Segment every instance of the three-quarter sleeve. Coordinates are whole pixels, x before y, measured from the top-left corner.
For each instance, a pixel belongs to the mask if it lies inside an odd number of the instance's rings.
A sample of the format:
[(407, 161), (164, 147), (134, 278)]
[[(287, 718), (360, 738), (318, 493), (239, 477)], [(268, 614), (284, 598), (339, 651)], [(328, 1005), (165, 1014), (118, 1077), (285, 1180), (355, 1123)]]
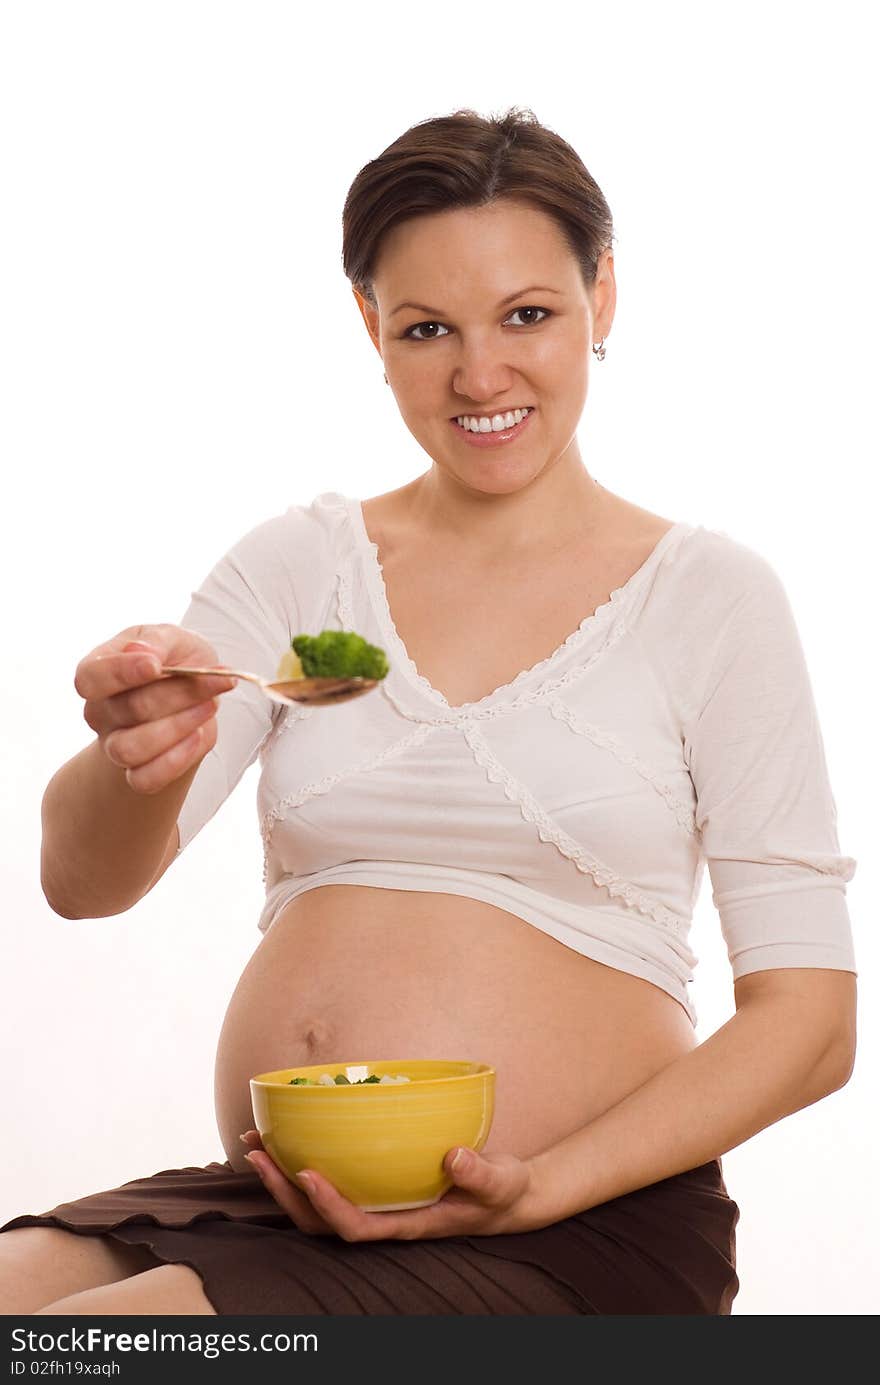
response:
[(734, 979), (759, 970), (804, 967), (857, 971), (845, 886), (855, 873), (857, 861), (841, 853), (837, 832), (837, 816), (810, 679), (792, 608), (780, 577), (761, 555), (737, 543), (731, 597), (708, 642), (705, 680), (684, 730), (684, 750), (697, 797), (696, 818)]
[[(259, 524), (234, 545), (215, 565), (197, 590), (192, 592), (190, 603), (179, 624), (207, 640), (215, 650), (218, 663), (272, 678), (282, 653), (300, 626), (290, 549), (297, 537), (291, 511)], [(181, 852), (221, 806), (258, 755), (280, 711), (255, 685), (240, 679), (233, 689), (219, 696), (216, 743), (201, 762), (177, 818)]]

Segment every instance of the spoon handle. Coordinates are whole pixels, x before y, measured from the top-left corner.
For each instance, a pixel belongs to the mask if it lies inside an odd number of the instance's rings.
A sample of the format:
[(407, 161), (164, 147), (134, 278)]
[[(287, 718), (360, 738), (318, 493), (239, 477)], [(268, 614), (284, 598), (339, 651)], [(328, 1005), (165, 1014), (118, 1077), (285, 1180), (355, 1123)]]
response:
[(217, 667), (164, 666), (161, 671), (163, 675), (218, 675), (247, 680), (261, 687), (264, 687), (264, 680), (254, 673)]

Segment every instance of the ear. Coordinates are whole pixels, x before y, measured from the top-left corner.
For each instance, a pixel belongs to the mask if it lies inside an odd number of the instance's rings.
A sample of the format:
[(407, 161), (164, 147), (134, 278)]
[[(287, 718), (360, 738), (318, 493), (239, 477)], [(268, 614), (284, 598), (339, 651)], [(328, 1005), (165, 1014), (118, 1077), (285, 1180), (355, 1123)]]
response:
[(365, 298), (357, 288), (353, 287), (352, 291), (372, 341), (381, 357), (382, 353), (379, 331), (379, 314), (377, 308)]
[(594, 334), (599, 338), (607, 337), (614, 319), (616, 304), (616, 284), (613, 253), (610, 248), (604, 251), (598, 261), (596, 278), (593, 285)]

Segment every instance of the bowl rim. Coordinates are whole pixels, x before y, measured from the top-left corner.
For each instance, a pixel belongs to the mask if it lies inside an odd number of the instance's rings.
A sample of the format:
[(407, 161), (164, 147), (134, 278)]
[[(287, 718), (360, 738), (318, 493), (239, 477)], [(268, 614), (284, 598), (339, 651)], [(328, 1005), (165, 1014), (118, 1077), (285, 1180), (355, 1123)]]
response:
[[(362, 1089), (366, 1091), (382, 1089), (386, 1093), (392, 1085), (397, 1091), (401, 1086), (416, 1087), (466, 1081), (495, 1075), (494, 1065), (469, 1060), (435, 1059), (411, 1059), (385, 1059), (349, 1061), (335, 1061), (322, 1064), (299, 1064), (254, 1075), (249, 1080), (249, 1084), (268, 1089), (306, 1091), (332, 1091)], [(272, 1080), (278, 1072), (294, 1073), (303, 1069), (321, 1069), (327, 1072), (330, 1068), (373, 1067), (378, 1063), (402, 1068), (411, 1067), (417, 1063), (438, 1063), (444, 1063), (465, 1065), (472, 1070), (435, 1077), (414, 1077), (406, 1084), (363, 1083), (295, 1085), (288, 1081)]]

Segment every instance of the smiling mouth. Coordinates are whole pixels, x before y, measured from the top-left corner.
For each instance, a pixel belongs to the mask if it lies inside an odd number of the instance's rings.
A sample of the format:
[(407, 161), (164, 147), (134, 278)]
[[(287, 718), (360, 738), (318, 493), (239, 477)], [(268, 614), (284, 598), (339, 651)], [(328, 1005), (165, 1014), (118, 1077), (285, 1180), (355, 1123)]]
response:
[[(451, 421), (455, 423), (465, 431), (477, 434), (487, 434), (493, 432), (501, 432), (516, 426), (534, 410), (534, 406), (517, 406), (513, 409), (503, 410), (491, 415), (472, 415), (465, 413), (454, 417)], [(472, 422), (476, 422), (480, 425), (475, 428), (471, 426)]]
[[(500, 446), (517, 439), (528, 426), (535, 411), (533, 408), (529, 408), (518, 421), (496, 428), (487, 428), (476, 431), (461, 425), (456, 417), (449, 420), (461, 441), (467, 445), (478, 448), (490, 448)], [(511, 417), (509, 414), (495, 416), (501, 418)]]

